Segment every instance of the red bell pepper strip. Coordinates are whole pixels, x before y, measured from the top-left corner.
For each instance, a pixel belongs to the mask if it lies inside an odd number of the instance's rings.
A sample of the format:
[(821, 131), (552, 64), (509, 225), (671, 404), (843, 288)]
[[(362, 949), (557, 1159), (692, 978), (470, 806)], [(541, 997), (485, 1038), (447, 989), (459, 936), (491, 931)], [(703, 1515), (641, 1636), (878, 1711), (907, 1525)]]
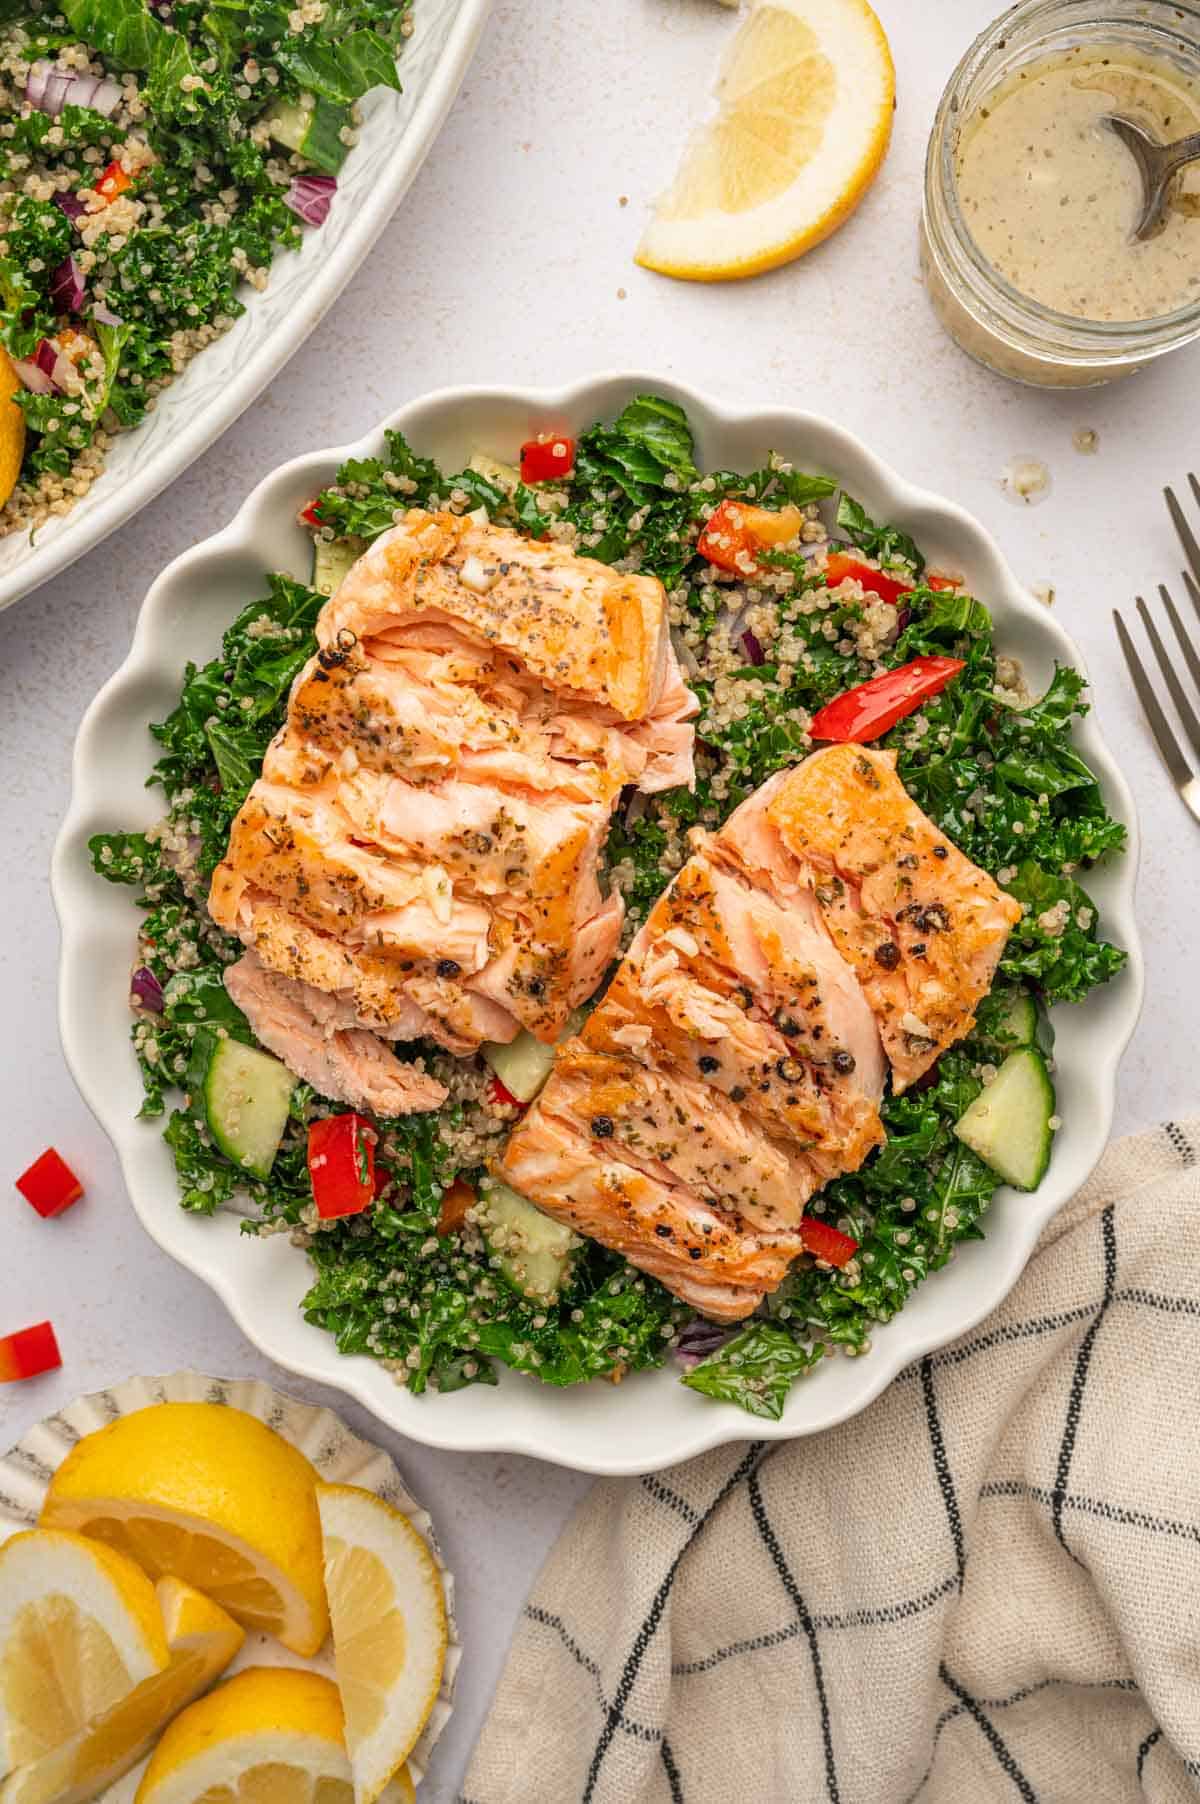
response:
[(318, 511), (318, 498), (301, 510), (298, 517), (301, 522), (314, 527), (321, 527), (324, 523)]
[(925, 586), (935, 591), (956, 590), (961, 586), (961, 580), (957, 578), (936, 575), (926, 575), (923, 579)]
[(938, 656), (923, 656), (867, 681), (832, 700), (813, 717), (809, 730), (814, 740), (864, 744), (879, 737), (899, 721), (917, 710), (923, 701), (939, 693), (964, 666), (963, 660)]
[(487, 1093), (494, 1105), (503, 1107), (507, 1106), (522, 1110), (528, 1106), (515, 1096), (511, 1092), (498, 1076), (493, 1075), (488, 1084)]
[(836, 1267), (844, 1267), (859, 1249), (859, 1243), (828, 1223), (815, 1217), (803, 1216), (800, 1222), (800, 1234), (806, 1249), (816, 1257)]
[(83, 1186), (54, 1148), (48, 1148), (16, 1181), (16, 1187), (41, 1217), (48, 1218), (62, 1213), (83, 1195)]
[(910, 581), (900, 579), (876, 569), (860, 560), (844, 553), (836, 552), (828, 555), (825, 566), (825, 574), (828, 587), (833, 588), (848, 578), (857, 580), (867, 592), (873, 593), (886, 602), (897, 605), (901, 596), (905, 595), (913, 586)]
[(33, 1377), (61, 1366), (62, 1360), (53, 1327), (49, 1321), (45, 1321), (0, 1337), (0, 1383), (17, 1381)]
[(473, 1207), (477, 1200), (476, 1192), (465, 1180), (458, 1178), (443, 1192), (436, 1232), (442, 1236), (458, 1230), (463, 1224), (467, 1210)]
[(566, 434), (557, 434), (523, 443), (520, 452), (520, 475), (522, 483), (533, 484), (560, 479), (568, 475), (574, 467), (577, 441)]
[(375, 1194), (374, 1133), (366, 1119), (354, 1112), (316, 1120), (309, 1125), (307, 1160), (315, 1203), (320, 1217), (328, 1219), (359, 1213), (369, 1206)]
[(798, 509), (790, 504), (777, 511), (728, 498), (717, 506), (705, 524), (697, 543), (697, 552), (715, 566), (743, 576), (752, 576), (757, 568), (757, 553), (795, 537), (803, 523), (803, 517)]
[(132, 179), (119, 161), (111, 161), (94, 185), (95, 191), (110, 203), (132, 186)]

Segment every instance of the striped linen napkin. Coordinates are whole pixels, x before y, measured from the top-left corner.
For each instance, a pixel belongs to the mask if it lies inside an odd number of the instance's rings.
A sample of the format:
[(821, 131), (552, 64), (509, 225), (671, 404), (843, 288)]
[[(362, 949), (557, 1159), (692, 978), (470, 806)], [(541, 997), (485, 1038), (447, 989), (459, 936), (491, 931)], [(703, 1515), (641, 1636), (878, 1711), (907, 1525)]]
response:
[(992, 1804), (1118, 1804), (1200, 1797), (1200, 1118), (1114, 1143), (1088, 1185), (1053, 1221), (1005, 1305), (960, 1341), (910, 1367), (860, 1416), (820, 1436), (774, 1447), (728, 1446), (657, 1477), (598, 1483), (554, 1549), (526, 1606), (459, 1804)]

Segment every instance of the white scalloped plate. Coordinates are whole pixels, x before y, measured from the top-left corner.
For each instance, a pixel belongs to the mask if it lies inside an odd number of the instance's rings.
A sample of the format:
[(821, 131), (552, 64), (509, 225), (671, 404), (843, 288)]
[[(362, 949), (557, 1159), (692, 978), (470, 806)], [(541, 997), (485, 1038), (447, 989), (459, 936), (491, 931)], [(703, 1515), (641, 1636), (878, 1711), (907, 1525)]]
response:
[[(171, 1158), (156, 1124), (134, 1120), (142, 1093), (128, 1039), (127, 984), (137, 918), (129, 894), (92, 874), (85, 843), (94, 832), (151, 825), (161, 809), (144, 784), (156, 749), (145, 727), (176, 704), (183, 660), (211, 658), (224, 628), (273, 568), (307, 580), (310, 544), (293, 517), (347, 456), (373, 455), (382, 443), (382, 426), (355, 445), (304, 454), (261, 482), (226, 529), (175, 560), (148, 592), (128, 659), (88, 708), (75, 745), (73, 798), (53, 860), (53, 888), (62, 928), (60, 1023), (66, 1056), (80, 1089), (117, 1149), (135, 1209), (157, 1243), (213, 1286), (250, 1340), (280, 1365), (351, 1393), (393, 1428), (431, 1445), (458, 1450), (512, 1450), (600, 1474), (628, 1474), (661, 1468), (720, 1443), (750, 1438), (784, 1439), (821, 1430), (864, 1408), (906, 1363), (968, 1330), (1003, 1299), (1023, 1269), (1041, 1229), (1090, 1173), (1109, 1137), (1117, 1063), (1136, 1022), (1144, 982), (1133, 907), (1137, 838), (1132, 797), (1090, 714), (1079, 731), (1079, 748), (1099, 775), (1109, 806), (1130, 830), (1129, 852), (1088, 877), (1108, 934), (1130, 952), (1126, 972), (1077, 1008), (1057, 1010), (1057, 1081), (1062, 1122), (1049, 1175), (1032, 1197), (1001, 1189), (990, 1212), (987, 1240), (962, 1247), (953, 1265), (923, 1286), (894, 1321), (878, 1331), (868, 1357), (831, 1360), (793, 1391), (780, 1423), (764, 1423), (682, 1388), (673, 1369), (560, 1392), (505, 1370), (499, 1386), (414, 1398), (369, 1358), (340, 1356), (328, 1336), (305, 1322), (298, 1306), (311, 1278), (307, 1259), (282, 1236), (247, 1241), (234, 1215), (204, 1219), (180, 1210)], [(634, 393), (655, 390), (678, 399), (693, 420), (701, 467), (754, 468), (772, 448), (801, 466), (838, 476), (873, 514), (909, 529), (935, 564), (963, 572), (972, 590), (993, 608), (1001, 649), (1021, 659), (1034, 687), (1049, 680), (1055, 659), (1081, 665), (1079, 651), (1048, 611), (1021, 587), (992, 539), (964, 510), (904, 481), (850, 434), (821, 417), (778, 409), (730, 409), (653, 375), (613, 374), (557, 391), (445, 390), (404, 407), (387, 422), (452, 471), (476, 448), (507, 456), (531, 431), (545, 427), (575, 432), (616, 413)]]
[[(388, 1453), (353, 1433), (332, 1410), (291, 1396), (257, 1379), (226, 1380), (190, 1370), (157, 1377), (137, 1376), (75, 1400), (33, 1426), (0, 1459), (0, 1540), (35, 1525), (52, 1475), (79, 1439), (126, 1415), (164, 1402), (205, 1402), (237, 1408), (257, 1418), (305, 1453), (324, 1483), (354, 1484), (374, 1493), (406, 1515), (428, 1545), (442, 1576), (448, 1615), (448, 1645), (440, 1689), (426, 1725), (407, 1763), (414, 1782), (419, 1781), (451, 1714), (456, 1678), (462, 1652), (454, 1616), (454, 1580), (442, 1557), (429, 1514), (410, 1493)], [(251, 1631), (227, 1672), (231, 1675), (251, 1665), (302, 1667), (334, 1676), (331, 1643), (310, 1660), (294, 1655), (265, 1633)], [(104, 1792), (104, 1804), (131, 1804), (144, 1762)]]
[(358, 144), (347, 159), (328, 220), (321, 229), (305, 231), (301, 250), (278, 255), (265, 293), (246, 292), (246, 313), (159, 397), (155, 409), (138, 428), (117, 437), (100, 477), (67, 515), (49, 520), (31, 539), (17, 532), (0, 540), (0, 611), (61, 571), (127, 521), (202, 454), (250, 404), (305, 340), (346, 286), (403, 197), (428, 154), (460, 86), (490, 6), (490, 0), (414, 0), (413, 31), (399, 63), (403, 92), (377, 89), (362, 102), (364, 119)]

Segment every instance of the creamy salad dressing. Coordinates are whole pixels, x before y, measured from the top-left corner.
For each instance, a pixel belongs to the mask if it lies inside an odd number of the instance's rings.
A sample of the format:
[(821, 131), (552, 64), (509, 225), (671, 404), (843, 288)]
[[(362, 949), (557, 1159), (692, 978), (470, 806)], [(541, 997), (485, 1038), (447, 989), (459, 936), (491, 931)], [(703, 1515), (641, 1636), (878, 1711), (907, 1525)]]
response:
[(1132, 119), (1165, 143), (1200, 129), (1200, 87), (1164, 58), (1143, 57), (1128, 49), (1091, 43), (1024, 66), (991, 92), (964, 124), (954, 152), (958, 199), (967, 228), (989, 262), (1019, 292), (1061, 313), (1092, 321), (1133, 321), (1158, 317), (1200, 298), (1200, 166), (1187, 170), (1179, 182), (1162, 232), (1143, 243), (1131, 238), (1141, 203), (1141, 178), (1131, 153), (1102, 121), (1114, 112)]

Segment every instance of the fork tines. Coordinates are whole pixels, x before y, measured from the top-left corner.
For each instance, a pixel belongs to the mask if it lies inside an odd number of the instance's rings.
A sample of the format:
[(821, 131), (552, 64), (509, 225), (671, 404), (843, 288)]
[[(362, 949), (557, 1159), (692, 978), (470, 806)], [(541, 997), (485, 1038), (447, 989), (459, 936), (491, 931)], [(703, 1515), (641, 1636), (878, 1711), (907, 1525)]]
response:
[[(1119, 611), (1112, 611), (1120, 645), (1136, 691), (1161, 756), (1180, 795), (1195, 818), (1200, 822), (1200, 783), (1180, 745), (1174, 729), (1158, 697)], [(1195, 702), (1191, 699), (1143, 597), (1136, 597), (1136, 606), (1175, 711), (1195, 756), (1200, 761), (1200, 727)], [(1182, 572), (1184, 585), (1197, 617), (1200, 622), (1200, 546), (1174, 492), (1168, 487), (1163, 493), (1192, 572)], [(1159, 594), (1186, 669), (1200, 702), (1200, 656), (1167, 588), (1159, 584)], [(1188, 480), (1194, 500), (1200, 505), (1200, 481), (1191, 473)]]

